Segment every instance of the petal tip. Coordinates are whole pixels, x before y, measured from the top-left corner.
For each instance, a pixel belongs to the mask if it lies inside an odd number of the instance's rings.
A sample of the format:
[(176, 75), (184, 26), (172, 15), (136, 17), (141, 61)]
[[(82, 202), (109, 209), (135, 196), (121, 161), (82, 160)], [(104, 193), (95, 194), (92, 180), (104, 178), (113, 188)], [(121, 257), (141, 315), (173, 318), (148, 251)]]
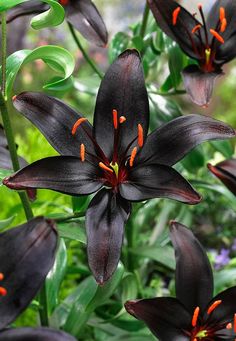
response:
[(135, 316), (134, 306), (136, 302), (135, 300), (130, 300), (128, 301), (124, 304), (124, 305), (127, 312), (132, 315)]

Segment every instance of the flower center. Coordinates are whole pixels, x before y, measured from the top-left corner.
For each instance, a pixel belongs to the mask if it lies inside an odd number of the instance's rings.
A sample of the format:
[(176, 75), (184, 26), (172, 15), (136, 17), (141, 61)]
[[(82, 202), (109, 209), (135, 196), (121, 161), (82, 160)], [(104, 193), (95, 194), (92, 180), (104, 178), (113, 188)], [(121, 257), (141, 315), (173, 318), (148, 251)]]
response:
[[(224, 33), (227, 27), (227, 21), (224, 7), (220, 8), (219, 14), (219, 18), (215, 28), (210, 28), (208, 32), (205, 17), (203, 12), (202, 5), (199, 3), (198, 7), (200, 15), (202, 20), (202, 24), (197, 23), (192, 29), (191, 32), (180, 16), (181, 7), (177, 7), (172, 14), (172, 23), (175, 27), (179, 23), (185, 30), (190, 41), (193, 49), (195, 53), (199, 58), (200, 65), (203, 71), (207, 72), (211, 72), (215, 70), (214, 63), (215, 56), (216, 54), (217, 42), (224, 44), (224, 39), (221, 34)], [(213, 38), (210, 44), (209, 42), (209, 33)], [(198, 44), (196, 41), (193, 36), (197, 36), (198, 40)]]
[[(4, 287), (0, 286), (0, 296), (6, 296), (7, 295), (7, 291)], [(2, 273), (0, 273), (0, 281), (3, 281), (4, 279), (4, 274)]]

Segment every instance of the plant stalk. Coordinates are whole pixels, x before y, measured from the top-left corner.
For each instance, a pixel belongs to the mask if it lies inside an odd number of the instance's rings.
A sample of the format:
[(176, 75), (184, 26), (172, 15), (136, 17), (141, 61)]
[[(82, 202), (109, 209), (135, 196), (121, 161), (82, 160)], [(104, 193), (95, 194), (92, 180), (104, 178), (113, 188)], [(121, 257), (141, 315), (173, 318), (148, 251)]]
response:
[(141, 26), (140, 31), (140, 35), (143, 39), (145, 36), (148, 20), (149, 14), (150, 11), (147, 2), (146, 4), (144, 10)]

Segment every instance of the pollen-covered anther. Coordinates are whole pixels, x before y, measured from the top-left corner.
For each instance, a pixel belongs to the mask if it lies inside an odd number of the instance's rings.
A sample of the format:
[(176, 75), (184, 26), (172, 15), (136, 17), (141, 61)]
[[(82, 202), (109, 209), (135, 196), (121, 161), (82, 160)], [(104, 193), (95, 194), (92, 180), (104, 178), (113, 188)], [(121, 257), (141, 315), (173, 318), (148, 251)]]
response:
[(117, 110), (114, 109), (113, 112), (113, 125), (115, 130), (119, 129), (118, 128), (118, 114)]
[(200, 29), (201, 29), (202, 26), (199, 24), (195, 26), (192, 30), (192, 34), (194, 34)]
[(224, 44), (224, 39), (223, 38), (219, 33), (212, 29), (210, 29), (210, 33), (221, 43)]
[(222, 22), (225, 18), (225, 8), (224, 7), (220, 7), (220, 21)]
[(192, 321), (192, 327), (196, 327), (200, 311), (200, 308), (198, 307), (196, 307), (193, 314)]
[(228, 323), (226, 326), (226, 329), (230, 330), (231, 328), (232, 330), (233, 325), (232, 327), (232, 323)]
[(75, 135), (77, 130), (82, 123), (88, 120), (86, 119), (88, 118), (81, 118), (77, 120), (73, 127), (71, 133), (72, 131), (72, 135)]
[(109, 173), (113, 173), (113, 169), (112, 169), (107, 166), (102, 162), (99, 162), (99, 167), (106, 171), (111, 172)]
[(138, 144), (140, 148), (143, 147), (144, 140), (143, 135), (143, 128), (141, 124), (138, 124)]
[(86, 145), (82, 144), (80, 146), (80, 157), (82, 162), (86, 161), (85, 160), (85, 146)]
[(126, 117), (125, 116), (121, 116), (119, 119), (119, 123), (121, 124), (125, 122), (126, 121)]
[(1, 287), (0, 288), (0, 296), (6, 296), (7, 294), (7, 290), (5, 288)]
[(218, 300), (216, 301), (208, 308), (207, 313), (209, 316), (222, 302), (222, 300)]
[(172, 22), (174, 26), (177, 24), (178, 17), (181, 10), (181, 7), (178, 7), (173, 11), (172, 16)]
[(225, 32), (225, 31), (227, 27), (227, 22), (226, 18), (224, 18), (221, 23), (221, 27), (220, 30), (222, 33)]
[(64, 6), (68, 5), (69, 1), (70, 0), (59, 0), (59, 3), (63, 6)]
[(131, 156), (129, 162), (130, 167), (133, 167), (134, 162), (137, 152), (137, 147), (134, 147), (132, 151)]
[(4, 278), (4, 274), (2, 273), (0, 273), (0, 280), (1, 282)]

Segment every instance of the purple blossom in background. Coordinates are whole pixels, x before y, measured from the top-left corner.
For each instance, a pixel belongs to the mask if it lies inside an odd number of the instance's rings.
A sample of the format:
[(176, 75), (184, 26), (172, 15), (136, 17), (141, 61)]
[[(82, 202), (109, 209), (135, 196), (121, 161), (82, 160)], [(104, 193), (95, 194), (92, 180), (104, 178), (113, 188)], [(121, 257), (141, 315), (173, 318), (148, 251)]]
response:
[(215, 264), (214, 266), (216, 270), (218, 270), (225, 266), (229, 263), (230, 259), (229, 254), (230, 254), (230, 250), (228, 249), (222, 248), (219, 253), (220, 254), (216, 255), (215, 260)]
[(236, 251), (236, 237), (233, 242), (232, 247), (231, 246), (232, 251)]

